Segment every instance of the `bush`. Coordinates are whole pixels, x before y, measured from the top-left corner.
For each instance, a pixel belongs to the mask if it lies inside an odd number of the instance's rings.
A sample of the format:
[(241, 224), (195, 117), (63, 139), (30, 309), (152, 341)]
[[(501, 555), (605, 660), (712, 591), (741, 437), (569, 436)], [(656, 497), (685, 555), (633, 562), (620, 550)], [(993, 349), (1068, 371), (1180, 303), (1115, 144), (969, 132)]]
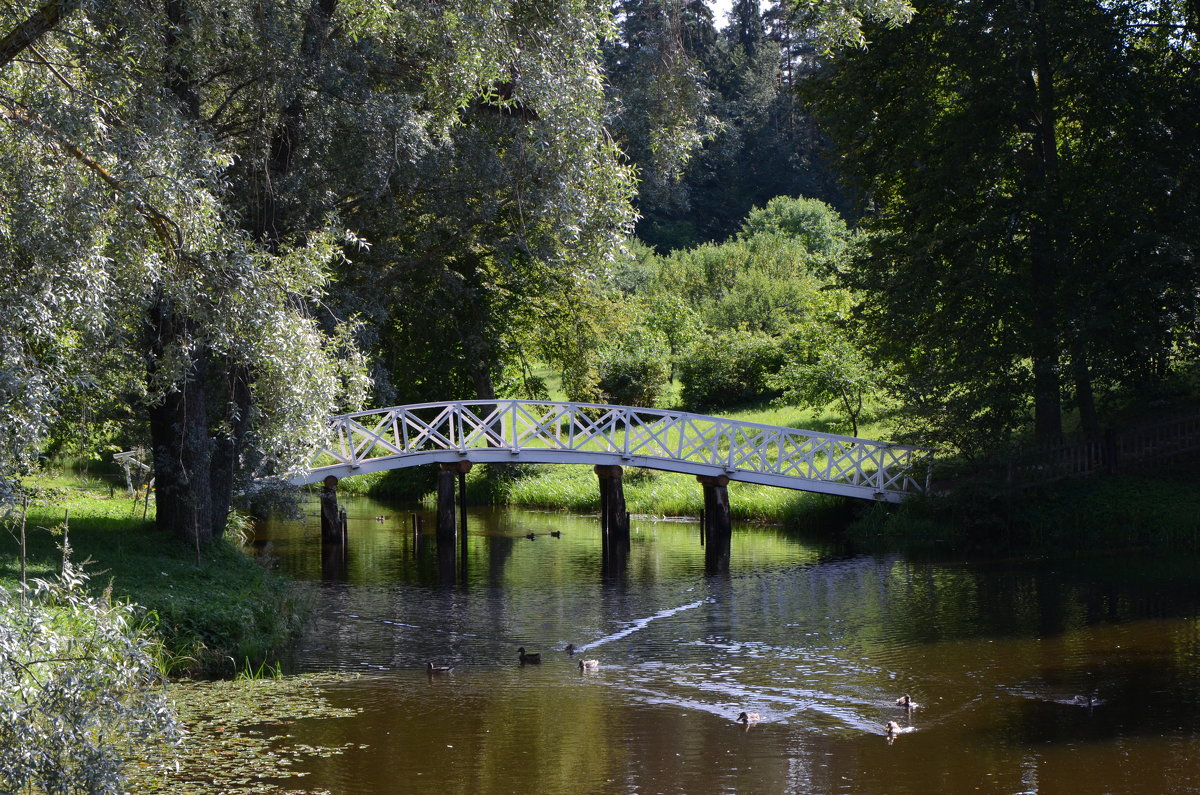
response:
[(638, 328), (620, 336), (612, 345), (601, 352), (597, 364), (598, 386), (605, 400), (614, 404), (634, 406), (654, 406), (663, 391), (670, 375), (670, 351), (664, 338), (659, 334), (644, 328)]
[(681, 364), (680, 372), (683, 383), (682, 400), (688, 410), (707, 411), (741, 405), (778, 396), (779, 392), (767, 386), (768, 377), (779, 369), (783, 360), (779, 339), (738, 329), (700, 338), (692, 347)]
[(133, 607), (86, 594), (87, 575), (66, 563), (57, 582), (36, 579), (24, 592), (25, 600), (0, 587), (0, 742), (0, 792), (16, 792), (34, 789), (48, 793), (116, 793), (122, 791), (122, 769), (129, 754), (150, 740), (175, 741), (177, 734), (174, 719), (168, 708), (156, 659), (156, 643), (146, 632)]

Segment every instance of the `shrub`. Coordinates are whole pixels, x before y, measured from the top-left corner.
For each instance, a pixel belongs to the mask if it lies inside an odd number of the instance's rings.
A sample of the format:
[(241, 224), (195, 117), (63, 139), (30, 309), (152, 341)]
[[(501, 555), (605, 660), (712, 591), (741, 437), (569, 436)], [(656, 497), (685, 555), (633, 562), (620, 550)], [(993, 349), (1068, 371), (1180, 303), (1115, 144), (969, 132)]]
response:
[(768, 387), (768, 376), (778, 370), (782, 363), (779, 339), (738, 329), (700, 338), (692, 347), (681, 364), (680, 372), (683, 383), (682, 398), (685, 407), (691, 410), (706, 411), (742, 405), (758, 400), (776, 397), (779, 392)]
[(597, 364), (598, 386), (606, 401), (615, 404), (634, 406), (653, 406), (663, 391), (670, 375), (670, 351), (663, 336), (645, 328), (637, 328), (620, 336), (600, 354)]
[(53, 795), (77, 792), (120, 793), (126, 756), (150, 740), (175, 741), (177, 734), (174, 719), (168, 708), (156, 659), (156, 641), (146, 632), (133, 607), (86, 594), (87, 576), (66, 562), (57, 581), (35, 579), (24, 591), (24, 599), (0, 587), (0, 734), (0, 792), (16, 792), (34, 789)]

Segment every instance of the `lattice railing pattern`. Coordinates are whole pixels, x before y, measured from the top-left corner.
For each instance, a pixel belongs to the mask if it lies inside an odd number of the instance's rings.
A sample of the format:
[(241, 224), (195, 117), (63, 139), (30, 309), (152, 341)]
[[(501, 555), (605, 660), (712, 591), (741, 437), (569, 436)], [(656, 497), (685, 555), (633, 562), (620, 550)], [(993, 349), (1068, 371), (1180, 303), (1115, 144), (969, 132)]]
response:
[(309, 475), (297, 480), (312, 483), (331, 473), (340, 477), (434, 460), (523, 461), (570, 463), (608, 462), (702, 474), (724, 474), (733, 479), (789, 488), (892, 500), (927, 489), (932, 454), (922, 448), (674, 411), (609, 405), (515, 400), (495, 400), (420, 404), (354, 413), (331, 418), (329, 441), (314, 460)]

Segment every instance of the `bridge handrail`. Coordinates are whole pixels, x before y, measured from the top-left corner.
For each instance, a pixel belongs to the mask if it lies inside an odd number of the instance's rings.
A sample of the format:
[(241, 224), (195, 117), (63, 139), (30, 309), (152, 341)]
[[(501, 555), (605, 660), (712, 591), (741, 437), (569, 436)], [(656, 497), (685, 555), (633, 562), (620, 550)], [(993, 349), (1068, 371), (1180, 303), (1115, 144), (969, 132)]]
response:
[(555, 406), (605, 410), (627, 410), (642, 414), (656, 414), (663, 416), (698, 419), (769, 430), (777, 430), (817, 438), (882, 446), (890, 449), (907, 450), (917, 452), (931, 452), (930, 448), (914, 445), (881, 441), (864, 438), (754, 422), (710, 415), (675, 410), (596, 403), (497, 398), (492, 400), (476, 399), (453, 401), (442, 401), (413, 404), (347, 413), (330, 418), (331, 425), (342, 419), (353, 419), (381, 414), (395, 410), (414, 411), (424, 409), (459, 405), (464, 406), (509, 404)]
[[(399, 459), (450, 455), (492, 461), (505, 452), (521, 460), (567, 463), (571, 460), (612, 461), (700, 474), (724, 474), (731, 478), (786, 487), (892, 499), (927, 489), (932, 452), (925, 448), (672, 410), (589, 403), (503, 399), (419, 403), (350, 413), (330, 418), (330, 442), (321, 451), (337, 463), (311, 469), (310, 478), (323, 472), (351, 474), (368, 464), (371, 471), (401, 465)], [(924, 463), (925, 473), (915, 471)]]

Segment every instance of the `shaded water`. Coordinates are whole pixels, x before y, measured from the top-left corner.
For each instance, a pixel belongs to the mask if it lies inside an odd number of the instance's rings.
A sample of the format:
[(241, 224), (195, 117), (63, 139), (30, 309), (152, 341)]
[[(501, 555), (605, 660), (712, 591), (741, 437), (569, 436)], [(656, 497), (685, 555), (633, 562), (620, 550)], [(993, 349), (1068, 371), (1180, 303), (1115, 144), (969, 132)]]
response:
[[(258, 542), (292, 576), (313, 581), (318, 597), (314, 620), (290, 664), (295, 671), (335, 669), (360, 673), (360, 678), (327, 691), (337, 705), (361, 708), (358, 718), (303, 722), (288, 729), (297, 743), (357, 746), (341, 755), (311, 761), (306, 785), (339, 793), (487, 793), (530, 792), (1167, 793), (1200, 791), (1200, 620), (1195, 561), (1126, 555), (1080, 560), (932, 563), (892, 556), (855, 556), (765, 527), (735, 527), (729, 576), (706, 576), (696, 523), (634, 521), (628, 568), (623, 576), (601, 579), (598, 520), (553, 513), (472, 510), (466, 583), (441, 585), (432, 532), (414, 538), (408, 513), (373, 521), (392, 510), (371, 501), (350, 499), (349, 542), (344, 559), (322, 559), (317, 519), (266, 524)], [(542, 652), (543, 664), (519, 666), (516, 647)], [(742, 710), (760, 713), (760, 723), (746, 731), (733, 721)], [(922, 707), (908, 714), (893, 703), (905, 691)], [(882, 728), (891, 719), (907, 729), (889, 745)], [(427, 676), (426, 661), (455, 666), (450, 674)], [(581, 674), (579, 657), (600, 659), (597, 673)], [(561, 651), (568, 642), (584, 649), (574, 658)]]

